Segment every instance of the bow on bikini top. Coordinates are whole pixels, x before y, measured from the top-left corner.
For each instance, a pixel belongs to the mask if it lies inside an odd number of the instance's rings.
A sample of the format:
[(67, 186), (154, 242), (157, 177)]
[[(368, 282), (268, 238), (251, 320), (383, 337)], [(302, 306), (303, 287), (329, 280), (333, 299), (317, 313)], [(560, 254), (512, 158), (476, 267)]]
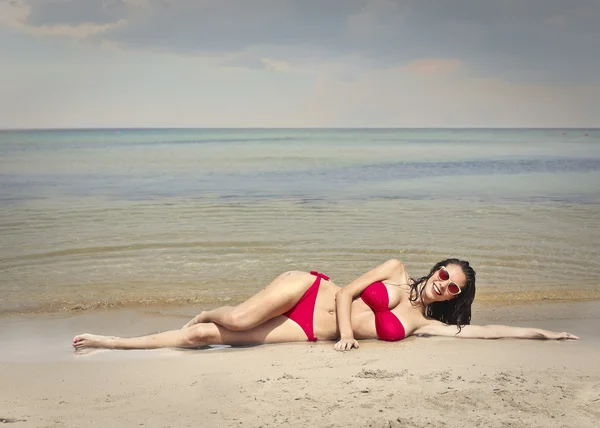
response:
[(394, 315), (388, 307), (389, 303), (389, 296), (386, 288), (383, 282), (379, 281), (371, 284), (362, 292), (361, 297), (364, 302), (372, 309), (375, 315), (375, 323), (377, 335), (379, 339), (387, 341), (397, 341), (405, 338), (405, 330), (403, 325), (399, 319)]

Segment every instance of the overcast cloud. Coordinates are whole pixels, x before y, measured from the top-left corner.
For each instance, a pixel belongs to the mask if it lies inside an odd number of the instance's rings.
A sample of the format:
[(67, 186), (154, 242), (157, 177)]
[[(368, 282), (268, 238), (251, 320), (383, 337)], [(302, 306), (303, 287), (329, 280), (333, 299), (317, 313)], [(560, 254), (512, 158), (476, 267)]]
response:
[[(573, 103), (582, 98), (582, 112), (600, 107), (597, 96), (600, 79), (600, 0), (508, 0), (502, 1), (462, 0), (217, 0), (0, 0), (1, 21), (5, 32), (11, 35), (11, 42), (5, 43), (0, 53), (24, 49), (18, 34), (30, 50), (32, 36), (39, 44), (60, 42), (66, 51), (74, 43), (88, 53), (112, 49), (121, 59), (123, 53), (150, 55), (169, 55), (198, 59), (197, 67), (214, 67), (215, 74), (219, 70), (242, 70), (300, 74), (312, 77), (315, 97), (322, 79), (333, 79), (337, 82), (358, 82), (370, 79), (373, 73), (401, 72), (405, 81), (416, 74), (445, 74), (435, 82), (468, 86), (467, 79), (487, 79), (487, 85), (517, 85), (510, 88), (536, 88), (552, 98), (566, 93)], [(12, 71), (18, 69), (18, 61), (12, 63)], [(423, 97), (431, 96), (423, 87)], [(448, 79), (447, 74), (453, 74), (456, 80)], [(387, 84), (397, 87), (392, 78)], [(299, 80), (288, 85), (301, 85)]]

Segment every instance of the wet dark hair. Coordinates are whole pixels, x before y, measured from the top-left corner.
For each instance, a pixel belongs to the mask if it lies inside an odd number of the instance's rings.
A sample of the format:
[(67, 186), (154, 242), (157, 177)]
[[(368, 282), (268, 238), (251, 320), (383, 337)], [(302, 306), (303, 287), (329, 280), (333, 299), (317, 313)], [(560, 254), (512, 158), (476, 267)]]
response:
[(450, 325), (457, 325), (459, 330), (465, 325), (469, 325), (471, 320), (471, 306), (474, 300), (476, 289), (475, 285), (476, 279), (476, 274), (474, 270), (467, 261), (451, 258), (439, 262), (433, 267), (428, 275), (415, 280), (411, 286), (410, 295), (410, 301), (415, 303), (418, 299), (423, 303), (423, 298), (422, 294), (428, 279), (442, 267), (450, 265), (456, 265), (460, 266), (466, 278), (466, 283), (459, 294), (454, 298), (443, 302), (435, 302), (427, 306), (425, 315), (429, 317)]

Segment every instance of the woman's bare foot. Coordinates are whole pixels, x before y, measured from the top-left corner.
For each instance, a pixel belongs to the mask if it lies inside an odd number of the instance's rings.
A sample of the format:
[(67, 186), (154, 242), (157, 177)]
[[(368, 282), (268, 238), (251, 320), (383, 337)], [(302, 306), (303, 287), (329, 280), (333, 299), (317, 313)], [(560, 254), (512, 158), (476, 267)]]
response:
[(73, 346), (76, 350), (80, 350), (90, 348), (105, 348), (109, 349), (114, 347), (114, 341), (116, 337), (105, 336), (89, 334), (80, 334), (82, 335), (75, 336), (73, 340)]

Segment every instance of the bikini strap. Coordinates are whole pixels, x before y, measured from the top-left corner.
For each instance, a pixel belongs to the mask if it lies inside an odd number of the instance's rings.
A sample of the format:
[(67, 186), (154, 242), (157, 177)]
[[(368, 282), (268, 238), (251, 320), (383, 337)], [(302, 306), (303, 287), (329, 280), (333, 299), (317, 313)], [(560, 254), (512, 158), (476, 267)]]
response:
[(315, 271), (311, 271), (310, 274), (311, 274), (327, 281), (330, 279), (329, 276), (326, 275), (322, 273)]

